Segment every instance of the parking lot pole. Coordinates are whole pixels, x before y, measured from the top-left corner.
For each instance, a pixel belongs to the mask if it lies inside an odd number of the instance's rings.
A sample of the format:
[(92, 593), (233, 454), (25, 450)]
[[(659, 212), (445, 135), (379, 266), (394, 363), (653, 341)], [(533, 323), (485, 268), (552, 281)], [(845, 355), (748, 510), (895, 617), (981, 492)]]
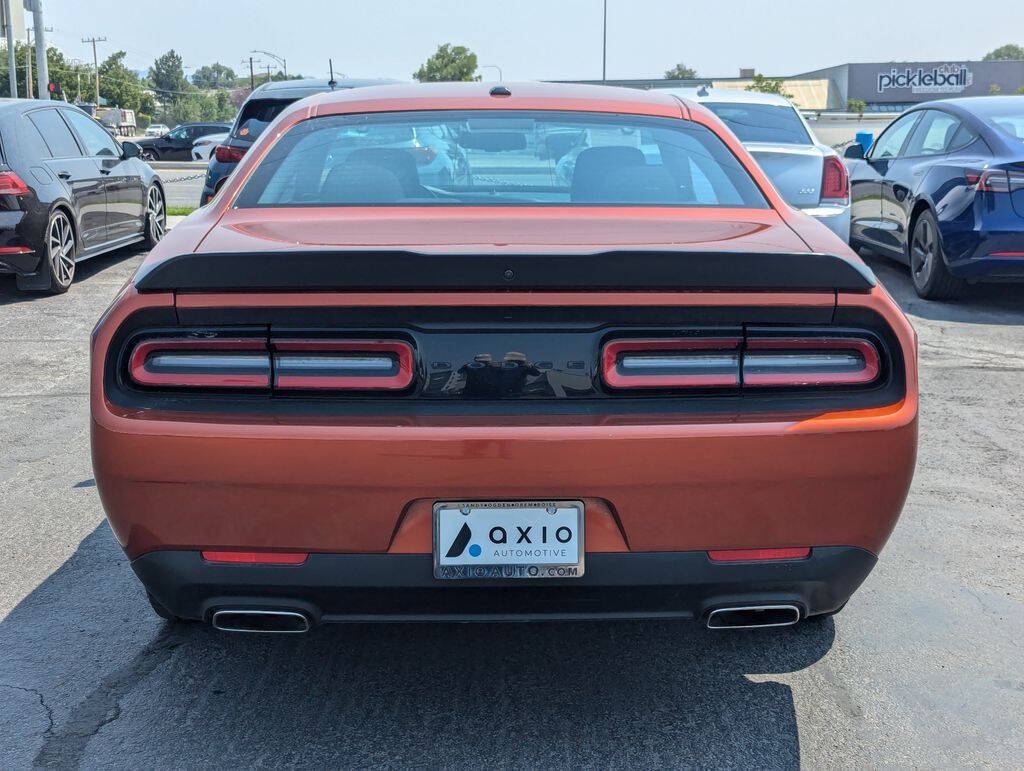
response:
[(9, 78), (10, 94), (12, 98), (18, 98), (15, 48), (13, 32), (13, 25), (11, 21), (11, 5), (10, 0), (3, 0), (3, 18), (6, 37)]

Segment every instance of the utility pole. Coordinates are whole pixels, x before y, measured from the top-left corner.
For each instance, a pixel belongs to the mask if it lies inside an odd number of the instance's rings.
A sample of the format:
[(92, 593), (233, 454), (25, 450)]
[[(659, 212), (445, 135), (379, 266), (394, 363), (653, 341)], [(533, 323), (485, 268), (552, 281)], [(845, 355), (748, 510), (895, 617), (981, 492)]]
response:
[(106, 37), (93, 37), (91, 38), (83, 38), (81, 43), (91, 43), (92, 45), (94, 57), (95, 77), (95, 103), (97, 111), (100, 105), (98, 61), (96, 45), (97, 42), (106, 42)]
[(606, 65), (607, 43), (607, 0), (604, 0), (603, 5), (603, 32), (602, 55), (602, 82), (606, 81)]
[[(250, 72), (250, 90), (255, 90), (254, 67), (254, 61), (258, 62), (261, 60), (255, 60), (252, 56), (248, 57), (248, 61)], [(242, 59), (242, 64), (246, 63), (246, 59)]]
[(2, 11), (3, 9), (3, 22), (6, 38), (9, 79), (10, 94), (12, 98), (17, 98), (18, 96), (15, 48), (13, 30), (13, 26), (11, 18), (11, 0), (3, 0)]
[(46, 52), (45, 34), (47, 30), (44, 25), (42, 5), (42, 0), (31, 0), (31, 8), (33, 15), (33, 24), (35, 32), (35, 41), (37, 64), (38, 92), (39, 99), (50, 100), (48, 64)]
[(266, 64), (267, 72), (267, 83), (271, 82), (272, 78), (272, 72), (273, 66), (272, 64), (268, 64), (267, 66)]
[(26, 98), (33, 99), (32, 76), (32, 45), (31, 36), (32, 30), (30, 28), (26, 30), (27, 41), (26, 56)]

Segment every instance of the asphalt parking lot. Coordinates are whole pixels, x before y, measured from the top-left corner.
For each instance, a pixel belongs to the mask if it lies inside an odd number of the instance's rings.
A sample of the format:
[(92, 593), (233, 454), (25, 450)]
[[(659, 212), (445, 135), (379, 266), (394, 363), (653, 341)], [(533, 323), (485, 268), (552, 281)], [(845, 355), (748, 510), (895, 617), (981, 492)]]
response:
[(915, 323), (921, 342), (921, 442), (917, 476), (900, 524), (873, 575), (836, 619), (779, 630), (714, 634), (684, 623), (557, 623), (542, 625), (343, 626), (289, 638), (219, 634), (201, 626), (167, 627), (154, 616), (103, 519), (88, 455), (88, 331), (142, 256), (128, 249), (84, 263), (68, 296), (19, 295), (10, 277), (0, 277), (0, 565), (0, 768), (39, 766), (73, 767), (412, 766), (735, 766), (750, 767), (977, 766), (1018, 767), (1024, 745), (1024, 480), (1024, 288), (985, 286), (956, 304), (919, 302), (903, 269), (873, 258), (870, 262)]

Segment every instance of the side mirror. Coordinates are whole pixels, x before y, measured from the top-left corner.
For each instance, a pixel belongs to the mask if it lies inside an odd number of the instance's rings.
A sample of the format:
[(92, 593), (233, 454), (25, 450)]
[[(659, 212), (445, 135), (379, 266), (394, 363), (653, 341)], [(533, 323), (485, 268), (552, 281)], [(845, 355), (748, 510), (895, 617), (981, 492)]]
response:
[(844, 151), (844, 158), (851, 159), (864, 159), (865, 155), (864, 149), (862, 145), (856, 143), (846, 147)]
[(126, 160), (132, 158), (141, 157), (141, 149), (139, 145), (131, 141), (123, 141), (121, 145), (122, 147), (122, 159)]

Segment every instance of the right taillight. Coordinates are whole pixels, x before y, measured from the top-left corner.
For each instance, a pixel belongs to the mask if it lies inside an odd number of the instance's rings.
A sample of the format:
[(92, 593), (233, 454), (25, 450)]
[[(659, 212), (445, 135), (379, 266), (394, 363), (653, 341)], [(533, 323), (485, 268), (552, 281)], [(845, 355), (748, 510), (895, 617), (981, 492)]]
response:
[(0, 195), (25, 195), (30, 193), (30, 189), (22, 179), (14, 171), (0, 171)]
[(241, 161), (246, 152), (246, 148), (237, 147), (225, 145), (219, 145), (214, 149), (214, 154), (217, 161), (224, 163), (236, 163)]
[(965, 179), (969, 187), (973, 187), (979, 192), (1002, 193), (1009, 193), (1024, 189), (1024, 171), (1020, 171), (1001, 169), (969, 169), (964, 172)]
[(778, 386), (864, 385), (872, 382), (879, 376), (880, 364), (878, 351), (871, 342), (859, 338), (794, 337), (790, 338), (748, 338), (742, 364), (742, 378), (744, 386), (758, 387)]
[(822, 203), (829, 202), (840, 203), (845, 206), (849, 201), (849, 181), (847, 171), (841, 160), (833, 155), (824, 158), (820, 199)]

